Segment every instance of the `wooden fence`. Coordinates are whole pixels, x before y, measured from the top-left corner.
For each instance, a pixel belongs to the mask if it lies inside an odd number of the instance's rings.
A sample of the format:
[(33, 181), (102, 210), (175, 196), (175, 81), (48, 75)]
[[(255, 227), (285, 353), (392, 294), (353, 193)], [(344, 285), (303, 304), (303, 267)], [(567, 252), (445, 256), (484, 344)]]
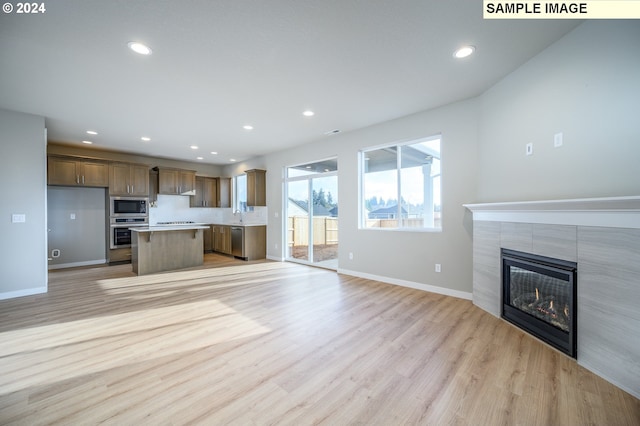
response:
[[(313, 235), (314, 245), (331, 245), (338, 244), (338, 218), (332, 217), (313, 217)], [(293, 216), (288, 218), (287, 222), (288, 238), (288, 242), (289, 246), (309, 246), (309, 216)]]
[[(366, 219), (366, 228), (398, 228), (398, 219)], [(424, 222), (422, 218), (410, 218), (408, 219), (403, 219), (403, 228), (424, 228)], [(435, 227), (441, 227), (441, 220), (438, 213), (435, 218)]]

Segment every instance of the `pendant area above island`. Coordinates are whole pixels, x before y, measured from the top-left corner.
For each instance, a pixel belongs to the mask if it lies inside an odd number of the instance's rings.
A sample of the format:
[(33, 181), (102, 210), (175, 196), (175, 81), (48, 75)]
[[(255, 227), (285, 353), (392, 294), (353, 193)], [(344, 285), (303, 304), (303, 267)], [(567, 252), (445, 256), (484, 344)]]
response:
[(187, 268), (202, 265), (204, 261), (203, 252), (203, 231), (210, 228), (207, 226), (196, 224), (192, 225), (158, 226), (131, 228), (132, 268), (134, 273), (141, 275)]

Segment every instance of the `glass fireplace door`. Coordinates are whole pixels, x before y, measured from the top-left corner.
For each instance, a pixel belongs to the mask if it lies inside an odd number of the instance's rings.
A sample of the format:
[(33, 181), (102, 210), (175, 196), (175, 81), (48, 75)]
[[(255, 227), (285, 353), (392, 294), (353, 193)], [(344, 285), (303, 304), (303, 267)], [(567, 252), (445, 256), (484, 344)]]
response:
[(512, 323), (571, 356), (576, 357), (576, 299), (577, 263), (504, 249), (502, 249), (502, 272), (503, 294), (502, 317)]

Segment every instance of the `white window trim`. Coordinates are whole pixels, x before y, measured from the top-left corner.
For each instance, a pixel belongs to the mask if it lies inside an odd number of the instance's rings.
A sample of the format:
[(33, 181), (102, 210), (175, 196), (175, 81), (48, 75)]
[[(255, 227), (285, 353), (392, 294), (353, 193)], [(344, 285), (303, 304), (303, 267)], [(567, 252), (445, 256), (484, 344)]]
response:
[[(419, 228), (413, 227), (407, 227), (383, 228), (367, 227), (366, 223), (364, 203), (364, 171), (366, 167), (365, 160), (367, 152), (392, 147), (400, 147), (439, 138), (442, 144), (442, 134), (438, 133), (427, 137), (405, 139), (394, 142), (372, 146), (361, 149), (358, 154), (358, 230), (364, 231), (383, 232), (403, 232), (426, 233), (442, 233), (444, 228), (443, 201), (444, 196), (442, 193), (442, 148), (440, 152), (440, 173), (435, 176), (440, 176), (441, 200), (440, 208), (441, 220), (441, 227), (423, 227)], [(398, 179), (397, 180), (397, 194), (401, 197), (401, 177), (400, 175), (401, 155), (396, 155)], [(401, 216), (401, 203), (398, 201), (398, 215)]]

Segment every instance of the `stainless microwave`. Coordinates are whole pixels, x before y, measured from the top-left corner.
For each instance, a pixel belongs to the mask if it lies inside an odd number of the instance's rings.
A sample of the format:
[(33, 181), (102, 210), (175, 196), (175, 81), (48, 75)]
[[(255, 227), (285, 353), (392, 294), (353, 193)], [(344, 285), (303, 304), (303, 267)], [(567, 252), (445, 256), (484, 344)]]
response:
[(148, 198), (144, 197), (110, 197), (110, 217), (119, 217), (148, 216)]

